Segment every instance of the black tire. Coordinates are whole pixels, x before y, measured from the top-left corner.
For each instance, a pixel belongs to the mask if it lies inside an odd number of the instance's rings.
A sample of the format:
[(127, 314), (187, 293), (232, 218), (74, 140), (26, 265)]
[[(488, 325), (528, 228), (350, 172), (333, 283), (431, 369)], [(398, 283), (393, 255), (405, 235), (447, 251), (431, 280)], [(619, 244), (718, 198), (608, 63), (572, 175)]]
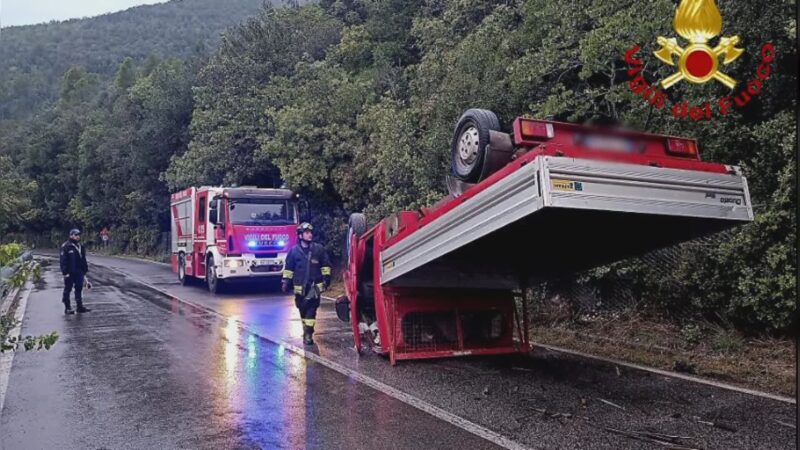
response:
[(223, 292), (224, 288), (224, 284), (223, 280), (218, 279), (213, 268), (214, 260), (212, 256), (209, 256), (207, 260), (206, 269), (206, 280), (208, 289), (210, 293), (214, 294), (218, 294)]
[(347, 239), (346, 245), (348, 262), (350, 260), (351, 248), (351, 241), (353, 235), (359, 236), (363, 234), (367, 231), (367, 223), (365, 215), (361, 213), (354, 213), (349, 216)]
[(186, 275), (186, 269), (185, 254), (181, 252), (178, 257), (179, 261), (178, 262), (179, 267), (178, 268), (178, 281), (183, 287), (190, 283)]
[(460, 118), (455, 128), (451, 146), (451, 169), (454, 177), (465, 182), (478, 182), (481, 175), (485, 161), (486, 148), (490, 139), (490, 131), (500, 131), (500, 123), (496, 115), (491, 111), (483, 109), (468, 109)]

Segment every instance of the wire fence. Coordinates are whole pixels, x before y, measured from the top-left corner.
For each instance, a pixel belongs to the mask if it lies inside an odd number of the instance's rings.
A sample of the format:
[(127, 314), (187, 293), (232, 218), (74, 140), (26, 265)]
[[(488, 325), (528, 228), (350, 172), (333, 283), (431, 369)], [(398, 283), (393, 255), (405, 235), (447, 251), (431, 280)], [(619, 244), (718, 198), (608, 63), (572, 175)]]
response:
[[(690, 241), (653, 251), (646, 254), (607, 266), (571, 276), (544, 282), (532, 287), (530, 296), (535, 316), (544, 313), (548, 320), (573, 320), (606, 312), (633, 311), (651, 310), (661, 307), (662, 311), (677, 316), (686, 316), (696, 313), (686, 301), (675, 304), (665, 304), (666, 299), (653, 298), (652, 289), (645, 289), (655, 283), (661, 283), (660, 290), (666, 292), (680, 286), (672, 286), (668, 284), (680, 282), (680, 276), (688, 271), (687, 263), (696, 258), (699, 252), (707, 252), (729, 240), (735, 231), (730, 230), (699, 238)], [(611, 275), (602, 275), (611, 271)]]

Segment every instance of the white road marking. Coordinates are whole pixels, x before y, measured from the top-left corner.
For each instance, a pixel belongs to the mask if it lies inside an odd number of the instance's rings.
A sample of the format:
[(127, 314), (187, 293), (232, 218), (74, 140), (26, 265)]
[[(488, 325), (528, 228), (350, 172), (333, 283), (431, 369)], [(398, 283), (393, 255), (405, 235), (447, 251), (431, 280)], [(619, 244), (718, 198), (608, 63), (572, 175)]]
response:
[[(530, 448), (508, 438), (487, 428), (463, 418), (375, 379), (311, 352), (307, 352), (302, 348), (294, 345), (280, 338), (267, 335), (250, 327), (236, 319), (239, 328), (275, 344), (282, 346), (287, 350), (313, 361), (351, 378), (376, 390), (420, 410), (461, 429), (484, 439), (494, 444), (504, 448), (516, 450), (526, 450)], [(106, 266), (108, 269), (170, 297), (196, 308), (202, 309), (224, 320), (228, 320), (230, 318), (210, 308), (181, 298), (147, 282), (113, 267)]]
[[(14, 357), (17, 351), (8, 351), (0, 354), (0, 416), (2, 416), (3, 407)], [(32, 290), (32, 285), (27, 281), (21, 292), (21, 294), (17, 308), (14, 315), (17, 325), (10, 331), (9, 336), (19, 336), (21, 330), (23, 318), (26, 310), (28, 298)], [(12, 298), (9, 302), (13, 302)]]
[(700, 377), (683, 374), (650, 367), (585, 353), (569, 349), (543, 344), (532, 342), (533, 347), (540, 347), (549, 350), (601, 361), (607, 363), (653, 373), (667, 377), (680, 379), (755, 396), (775, 400), (792, 404), (796, 404), (796, 399), (784, 396), (741, 387)]

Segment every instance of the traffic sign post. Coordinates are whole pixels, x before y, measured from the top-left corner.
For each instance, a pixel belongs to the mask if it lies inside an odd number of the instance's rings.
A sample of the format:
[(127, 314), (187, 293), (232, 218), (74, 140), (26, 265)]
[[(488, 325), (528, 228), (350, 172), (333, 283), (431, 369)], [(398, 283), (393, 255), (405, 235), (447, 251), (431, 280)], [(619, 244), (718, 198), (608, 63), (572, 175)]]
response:
[(108, 229), (104, 227), (101, 231), (100, 234), (101, 239), (103, 243), (103, 247), (107, 249), (109, 238), (110, 240), (110, 234)]

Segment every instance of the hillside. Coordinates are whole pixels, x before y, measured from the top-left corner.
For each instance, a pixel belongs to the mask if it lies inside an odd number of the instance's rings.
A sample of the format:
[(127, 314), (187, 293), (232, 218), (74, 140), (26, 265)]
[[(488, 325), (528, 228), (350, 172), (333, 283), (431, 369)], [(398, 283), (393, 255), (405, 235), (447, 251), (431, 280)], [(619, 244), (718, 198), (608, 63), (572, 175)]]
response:
[(245, 18), (256, 14), (263, 4), (263, 0), (174, 0), (166, 3), (136, 7), (127, 10), (86, 19), (79, 19), (35, 25), (4, 28), (0, 36), (0, 119), (15, 118), (35, 112), (45, 103), (56, 97), (63, 74), (71, 65), (80, 65), (104, 78), (110, 78), (125, 57), (130, 57), (137, 63), (151, 56), (186, 58), (199, 51), (205, 53), (214, 47), (221, 32)]

